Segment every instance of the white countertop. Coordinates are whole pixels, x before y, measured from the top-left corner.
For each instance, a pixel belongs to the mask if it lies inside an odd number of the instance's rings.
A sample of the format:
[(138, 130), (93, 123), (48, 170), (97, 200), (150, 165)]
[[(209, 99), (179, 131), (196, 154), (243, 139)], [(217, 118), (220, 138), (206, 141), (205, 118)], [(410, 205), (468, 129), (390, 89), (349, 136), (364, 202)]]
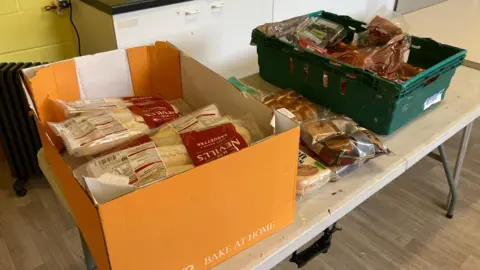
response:
[(377, 158), (335, 183), (329, 183), (319, 191), (303, 198), (297, 203), (295, 222), (284, 229), (272, 235), (215, 267), (214, 270), (247, 269), (269, 269), (291, 255), (295, 250), (299, 248), (383, 187), (388, 184), (436, 147), (475, 119), (480, 116), (480, 71), (464, 67), (459, 67), (446, 94), (445, 100), (436, 107), (393, 134), (382, 139), (395, 155)]
[(410, 26), (410, 33), (416, 36), (423, 37), (429, 37), (439, 42), (465, 49), (468, 51), (466, 59), (465, 65), (480, 69), (480, 0), (450, 0), (445, 2), (429, 7), (404, 15)]

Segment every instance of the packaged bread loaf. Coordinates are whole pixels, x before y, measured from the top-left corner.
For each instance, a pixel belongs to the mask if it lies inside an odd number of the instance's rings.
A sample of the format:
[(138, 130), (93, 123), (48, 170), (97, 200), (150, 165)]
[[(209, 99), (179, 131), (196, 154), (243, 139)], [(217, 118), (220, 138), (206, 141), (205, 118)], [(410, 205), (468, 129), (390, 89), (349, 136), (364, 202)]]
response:
[(316, 156), (322, 163), (336, 172), (344, 173), (352, 170), (369, 160), (385, 154), (390, 154), (389, 149), (371, 132), (359, 126), (349, 118), (341, 117), (330, 117), (332, 118), (321, 119), (302, 124), (301, 129), (301, 140)]
[(90, 161), (79, 170), (76, 171), (76, 176), (81, 177), (87, 177), (91, 179), (109, 179), (109, 183), (118, 184), (126, 183), (129, 185), (139, 187), (184, 171), (194, 167), (192, 162), (183, 144), (164, 147), (156, 147), (153, 141), (146, 135), (143, 136), (122, 145)]
[[(160, 99), (141, 99), (143, 102), (129, 103), (134, 105), (126, 106), (125, 102), (116, 109), (107, 109), (97, 110), (92, 107), (88, 107), (88, 110), (80, 106), (83, 112), (80, 115), (70, 118), (63, 122), (56, 123), (50, 122), (49, 125), (56, 135), (62, 137), (65, 147), (70, 154), (76, 156), (85, 156), (98, 154), (143, 134), (150, 134), (156, 128), (182, 116), (185, 112), (189, 110), (186, 104), (181, 106), (183, 111), (180, 111), (178, 107), (167, 101)], [(177, 104), (184, 103), (178, 100)], [(89, 105), (96, 103), (90, 103), (86, 102)]]
[(320, 188), (330, 181), (336, 180), (337, 175), (320, 162), (316, 160), (311, 156), (310, 151), (302, 146), (300, 146), (298, 158), (297, 182), (296, 191), (297, 195), (304, 195)]
[(262, 100), (263, 103), (273, 109), (279, 111), (288, 117), (298, 122), (302, 122), (317, 119), (320, 115), (320, 107), (307, 99), (296, 92), (292, 90), (282, 90), (281, 92), (269, 95)]
[(187, 113), (188, 106), (183, 100), (179, 100), (167, 101), (159, 97), (143, 96), (130, 96), (132, 97), (112, 98), (99, 99), (85, 100), (75, 100), (71, 101), (55, 99), (52, 99), (54, 103), (58, 104), (63, 110), (66, 118), (77, 116), (82, 113), (94, 112), (108, 110), (124, 109), (134, 105), (146, 104), (156, 102), (166, 102), (172, 106), (173, 111), (180, 111)]
[(212, 104), (192, 112), (166, 124), (162, 126), (150, 136), (157, 146), (167, 146), (174, 145), (183, 143), (179, 135), (179, 134), (186, 131), (191, 130), (197, 129), (205, 127), (204, 122), (199, 121), (201, 120), (216, 119), (221, 116), (216, 104)]

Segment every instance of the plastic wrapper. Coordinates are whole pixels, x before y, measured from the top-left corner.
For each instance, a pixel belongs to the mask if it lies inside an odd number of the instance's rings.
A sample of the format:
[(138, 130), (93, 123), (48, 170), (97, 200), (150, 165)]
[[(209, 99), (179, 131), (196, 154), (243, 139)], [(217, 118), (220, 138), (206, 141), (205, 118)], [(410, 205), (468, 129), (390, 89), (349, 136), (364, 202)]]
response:
[(186, 131), (193, 130), (205, 127), (205, 122), (199, 120), (218, 119), (220, 116), (220, 112), (215, 104), (212, 104), (200, 109), (199, 109), (160, 127), (160, 128), (151, 135), (152, 140), (154, 141), (157, 146), (168, 146), (175, 145), (183, 143), (179, 134)]
[(342, 25), (336, 23), (325, 19), (320, 17), (309, 17), (306, 22), (301, 24), (297, 30), (297, 38), (299, 47), (313, 51), (322, 54), (326, 54), (327, 51), (324, 48), (335, 45), (346, 37), (347, 33), (345, 29)]
[(388, 78), (388, 76), (398, 70), (402, 62), (403, 62), (410, 47), (410, 37), (406, 35), (402, 34), (396, 36), (389, 41), (384, 46), (375, 48), (373, 51), (368, 50), (369, 54), (364, 58), (363, 68), (369, 69), (373, 71), (379, 75)]
[(209, 126), (207, 127), (181, 133), (180, 135), (183, 143), (189, 154), (195, 166), (198, 166), (213, 161), (222, 157), (239, 151), (247, 147), (251, 144), (264, 138), (255, 122), (252, 118), (246, 117), (243, 119), (221, 118), (213, 120), (206, 120), (211, 123), (202, 123)]
[(388, 43), (391, 39), (398, 35), (405, 34), (409, 33), (409, 25), (404, 17), (400, 14), (394, 11), (390, 10), (383, 6), (376, 13), (369, 23), (367, 27), (368, 33), (368, 37), (369, 45), (384, 45)]
[(373, 158), (386, 154), (390, 154), (388, 148), (371, 132), (359, 126), (349, 118), (335, 117), (332, 118), (317, 120), (302, 124), (301, 131), (301, 138), (303, 143), (315, 154), (317, 159), (334, 171), (340, 174), (344, 174)]
[(249, 78), (244, 78), (240, 80), (235, 77), (231, 77), (227, 80), (231, 83), (246, 97), (250, 96), (256, 99), (257, 100), (261, 101), (266, 97), (273, 94), (279, 93), (281, 90), (276, 87), (271, 87), (265, 83), (259, 87), (255, 87), (244, 82), (244, 81), (248, 81)]
[(312, 157), (310, 151), (304, 147), (300, 146), (298, 158), (297, 182), (296, 191), (297, 195), (304, 195), (320, 188), (330, 181), (336, 181), (337, 176), (334, 172)]
[(166, 178), (193, 168), (194, 166), (183, 144), (164, 147), (156, 147), (153, 141), (148, 136), (144, 135), (136, 139), (111, 150), (107, 153), (90, 161), (74, 170), (75, 177), (80, 180), (98, 202), (108, 201), (135, 189)]
[(320, 17), (311, 17), (306, 15), (275, 23), (270, 23), (260, 26), (257, 28), (268, 36), (277, 38), (285, 42), (296, 45), (296, 47), (311, 51), (319, 54), (326, 55), (327, 53), (326, 47), (333, 46), (342, 40), (347, 36), (347, 30), (341, 25)]
[(389, 79), (398, 83), (403, 83), (408, 80), (424, 71), (425, 69), (418, 67), (416, 67), (404, 62), (401, 62), (393, 72), (392, 72), (385, 77)]
[(271, 23), (267, 23), (256, 28), (262, 32), (266, 35), (271, 37), (284, 38), (288, 42), (293, 42), (295, 39), (295, 35), (299, 26), (304, 23), (309, 19), (309, 15), (304, 15), (279, 22)]
[(55, 103), (60, 105), (63, 109), (66, 118), (77, 116), (82, 113), (95, 112), (107, 110), (124, 109), (135, 104), (147, 103), (154, 101), (163, 101), (163, 99), (157, 97), (145, 96), (130, 96), (132, 97), (110, 98), (101, 99), (85, 100), (77, 100), (71, 101), (52, 99)]
[(48, 123), (52, 130), (63, 139), (64, 144), (69, 154), (75, 156), (79, 157), (98, 154), (103, 152), (150, 131), (148, 126), (135, 120), (134, 115), (127, 109), (117, 109), (119, 110), (102, 111), (98, 112), (86, 113), (59, 123)]
[(288, 117), (300, 123), (302, 122), (316, 119), (320, 117), (324, 117), (327, 111), (323, 111), (319, 106), (313, 103), (298, 93), (292, 90), (282, 90), (281, 92), (269, 95), (265, 97), (261, 102), (275, 110), (279, 111)]
[[(175, 101), (179, 106), (161, 99), (147, 100), (139, 99), (143, 101), (125, 107), (128, 103), (122, 103), (121, 109), (96, 110), (89, 107), (89, 112), (83, 112), (78, 116), (70, 118), (63, 122), (57, 123), (49, 123), (54, 133), (62, 138), (67, 150), (71, 155), (80, 156), (96, 155), (118, 145), (143, 134), (150, 134), (158, 127), (181, 116), (185, 111), (189, 112), (189, 107), (181, 100)], [(181, 112), (179, 108), (183, 108)]]

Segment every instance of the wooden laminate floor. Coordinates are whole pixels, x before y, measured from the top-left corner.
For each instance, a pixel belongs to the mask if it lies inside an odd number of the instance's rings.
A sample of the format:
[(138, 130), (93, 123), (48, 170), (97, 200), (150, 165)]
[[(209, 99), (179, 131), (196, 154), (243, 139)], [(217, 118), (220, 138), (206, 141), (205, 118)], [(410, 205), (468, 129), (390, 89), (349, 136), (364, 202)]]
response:
[[(305, 270), (336, 269), (447, 269), (480, 270), (480, 121), (476, 122), (464, 166), (459, 190), (460, 198), (454, 220), (449, 220), (444, 217), (445, 212), (443, 208), (448, 188), (441, 164), (428, 158), (424, 159), (400, 177), (365, 202), (341, 220), (343, 230), (335, 235), (333, 244), (328, 254), (321, 255), (304, 267)], [(16, 198), (11, 188), (12, 180), (5, 165), (0, 165), (0, 270), (28, 270), (85, 269), (79, 236), (75, 223), (57, 201), (53, 192), (44, 178), (33, 179), (29, 184), (29, 194), (23, 198)], [(445, 145), (451, 161), (455, 158), (460, 137), (458, 134)], [(276, 267), (275, 270), (285, 270), (296, 269), (295, 265), (286, 261)]]

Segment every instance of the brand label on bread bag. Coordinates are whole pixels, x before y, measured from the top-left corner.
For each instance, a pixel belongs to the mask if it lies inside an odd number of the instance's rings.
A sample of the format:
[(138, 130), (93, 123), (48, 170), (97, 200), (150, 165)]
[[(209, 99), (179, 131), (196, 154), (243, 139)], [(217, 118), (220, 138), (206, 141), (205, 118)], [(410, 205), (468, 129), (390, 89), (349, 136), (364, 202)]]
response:
[(97, 178), (106, 173), (129, 178), (129, 184), (139, 186), (143, 185), (166, 176), (166, 169), (153, 141), (147, 136), (143, 136), (130, 143), (116, 149), (105, 155), (94, 160), (88, 164), (88, 170), (92, 175), (92, 176)]
[(142, 117), (147, 125), (151, 128), (154, 128), (176, 119), (180, 116), (175, 110), (171, 104), (166, 101), (162, 100), (157, 100), (149, 103), (142, 104), (138, 104), (128, 107), (132, 112)]
[(228, 123), (204, 130), (187, 132), (180, 135), (185, 146), (195, 166), (201, 165), (238, 151), (248, 146), (247, 142), (245, 140), (236, 130), (234, 124)]

